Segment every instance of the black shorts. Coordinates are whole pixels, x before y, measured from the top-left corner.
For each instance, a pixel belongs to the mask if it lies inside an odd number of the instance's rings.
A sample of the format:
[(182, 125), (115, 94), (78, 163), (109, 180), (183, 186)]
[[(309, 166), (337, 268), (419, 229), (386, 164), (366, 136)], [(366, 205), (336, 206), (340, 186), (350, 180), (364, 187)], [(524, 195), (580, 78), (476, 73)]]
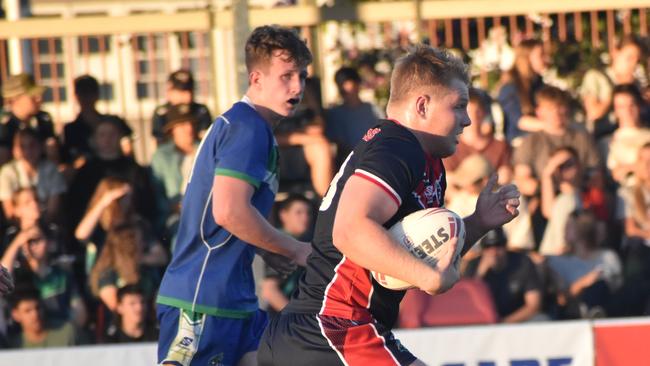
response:
[(337, 365), (358, 366), (409, 365), (417, 359), (394, 337), (390, 330), (378, 323), (367, 323), (363, 324), (347, 319), (310, 314), (288, 313), (280, 313), (271, 320), (263, 335), (258, 351), (258, 362), (260, 366), (283, 365), (301, 366)]

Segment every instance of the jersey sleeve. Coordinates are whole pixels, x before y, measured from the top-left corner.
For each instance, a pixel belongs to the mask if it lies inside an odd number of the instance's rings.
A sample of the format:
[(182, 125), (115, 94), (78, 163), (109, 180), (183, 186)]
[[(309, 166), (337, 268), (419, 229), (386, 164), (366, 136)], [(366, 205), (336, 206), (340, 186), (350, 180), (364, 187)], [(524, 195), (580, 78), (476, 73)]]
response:
[(400, 206), (404, 198), (411, 193), (414, 188), (417, 178), (422, 176), (424, 169), (424, 159), (423, 154), (417, 143), (403, 138), (393, 137), (389, 138), (381, 138), (375, 141), (371, 141), (367, 149), (357, 165), (354, 174), (375, 184), (382, 189)]
[(217, 160), (215, 170), (215, 175), (229, 176), (246, 181), (257, 189), (260, 185), (266, 175), (270, 151), (271, 138), (267, 129), (261, 123), (245, 121), (234, 121), (228, 124), (228, 130), (223, 139), (217, 146), (216, 156)]

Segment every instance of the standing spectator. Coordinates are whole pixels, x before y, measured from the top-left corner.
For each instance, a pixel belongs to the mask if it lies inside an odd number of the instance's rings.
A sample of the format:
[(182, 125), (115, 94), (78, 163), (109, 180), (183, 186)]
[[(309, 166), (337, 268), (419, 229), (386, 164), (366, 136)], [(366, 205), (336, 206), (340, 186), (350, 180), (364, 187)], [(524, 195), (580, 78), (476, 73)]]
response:
[(10, 348), (36, 348), (65, 347), (72, 346), (79, 343), (74, 327), (69, 323), (57, 323), (53, 322), (44, 314), (38, 292), (33, 290), (21, 290), (13, 294), (11, 300), (11, 315), (14, 321), (20, 325), (22, 333), (9, 337)]
[(646, 80), (641, 80), (637, 76), (637, 69), (642, 58), (642, 54), (643, 46), (635, 35), (629, 35), (622, 38), (611, 52), (611, 65), (603, 69), (591, 69), (585, 75), (579, 90), (580, 97), (586, 113), (586, 118), (589, 126), (593, 127), (601, 119), (606, 118), (611, 109), (613, 88), (617, 85), (624, 84), (635, 84), (640, 88), (645, 87)]
[(14, 276), (16, 284), (19, 288), (35, 288), (40, 294), (40, 299), (48, 319), (59, 322), (74, 321), (76, 325), (83, 326), (86, 321), (86, 310), (71, 272), (52, 262), (49, 256), (48, 247), (52, 242), (38, 226), (33, 226), (20, 231), (15, 237), (3, 255), (1, 262)]
[[(302, 241), (310, 241), (312, 236), (312, 217), (313, 207), (311, 202), (302, 195), (293, 194), (278, 204), (278, 217), (281, 230), (295, 238)], [(298, 281), (305, 269), (299, 268), (284, 279), (277, 272), (267, 268), (267, 274), (261, 285), (261, 293), (260, 297), (269, 304), (268, 312), (275, 313), (281, 311), (288, 302), (291, 295), (297, 287)]]
[(96, 106), (100, 96), (100, 86), (97, 80), (93, 77), (89, 75), (82, 75), (74, 79), (74, 92), (75, 98), (79, 106), (79, 112), (75, 120), (65, 125), (63, 135), (63, 147), (68, 159), (74, 162), (76, 167), (80, 167), (84, 161), (89, 159), (93, 153), (91, 146), (92, 135), (96, 127), (102, 120), (109, 119), (113, 119), (116, 124), (120, 126), (123, 150), (130, 150), (130, 138), (132, 130), (123, 119), (117, 116), (103, 114), (98, 111)]
[(156, 201), (157, 213), (156, 228), (163, 231), (173, 244), (180, 213), (182, 198), (191, 172), (198, 143), (197, 136), (195, 131), (196, 119), (195, 115), (190, 112), (190, 106), (186, 104), (170, 106), (166, 117), (167, 122), (163, 128), (164, 132), (171, 137), (171, 141), (166, 142), (158, 146), (153, 156), (151, 163), (154, 184), (156, 189)]
[(24, 73), (10, 76), (4, 83), (2, 87), (2, 94), (9, 108), (9, 112), (4, 113), (0, 118), (0, 165), (10, 160), (14, 141), (14, 136), (19, 129), (31, 128), (35, 130), (38, 137), (46, 146), (56, 141), (52, 119), (48, 113), (40, 110), (43, 94), (45, 91), (45, 87), (36, 85), (32, 76)]
[(136, 163), (133, 158), (124, 155), (120, 145), (122, 130), (121, 126), (114, 119), (104, 119), (96, 126), (93, 135), (94, 156), (85, 163), (78, 171), (71, 185), (68, 200), (68, 206), (69, 228), (75, 228), (86, 210), (89, 201), (100, 181), (106, 177), (116, 177), (129, 183), (132, 189), (136, 211), (143, 217), (151, 222), (154, 215), (154, 193), (150, 171)]
[(301, 193), (313, 189), (318, 196), (324, 196), (332, 179), (334, 159), (330, 143), (324, 135), (323, 108), (321, 102), (319, 79), (307, 78), (305, 82), (305, 88), (302, 101), (296, 108), (296, 112), (291, 116), (283, 120), (273, 132), (278, 142), (283, 162), (280, 166), (280, 191), (285, 190), (291, 192), (299, 191)]
[(515, 49), (515, 59), (513, 67), (502, 76), (497, 99), (503, 110), (504, 116), (504, 128), (506, 140), (511, 144), (517, 138), (523, 136), (528, 132), (541, 130), (544, 123), (535, 117), (535, 93), (542, 88), (543, 84), (540, 74), (543, 70), (543, 43), (538, 40), (531, 39), (522, 41)]
[(151, 342), (156, 341), (158, 337), (158, 333), (156, 329), (149, 320), (148, 313), (148, 306), (142, 289), (135, 285), (127, 285), (117, 290), (117, 306), (115, 311), (116, 315), (114, 323), (108, 330), (106, 339), (108, 343), (120, 343)]
[(468, 113), (472, 124), (464, 129), (459, 142), (456, 153), (449, 157), (444, 159), (445, 168), (451, 171), (456, 170), (462, 161), (467, 157), (473, 154), (480, 154), (484, 156), (496, 170), (499, 175), (499, 184), (505, 184), (510, 182), (513, 174), (511, 163), (511, 150), (508, 144), (503, 141), (496, 140), (491, 132), (488, 135), (482, 125), (488, 113), (483, 98), (476, 89), (471, 88), (469, 94)]
[(190, 106), (190, 113), (195, 116), (195, 130), (201, 137), (212, 123), (212, 118), (208, 109), (205, 105), (195, 102), (194, 97), (194, 92), (195, 84), (194, 79), (190, 71), (182, 69), (170, 74), (167, 83), (166, 96), (167, 102), (163, 105), (158, 106), (155, 110), (152, 121), (152, 133), (158, 143), (164, 142), (167, 137), (164, 131), (164, 127), (167, 121), (167, 115), (171, 106), (184, 104)]
[(565, 236), (567, 223), (572, 212), (582, 208), (581, 197), (581, 187), (583, 179), (582, 172), (577, 152), (570, 147), (561, 147), (552, 154), (542, 174), (541, 183), (541, 213), (548, 221), (539, 250), (542, 255), (562, 255), (568, 251)]
[(55, 164), (43, 158), (43, 148), (42, 141), (36, 131), (30, 128), (18, 130), (14, 136), (13, 153), (14, 159), (0, 168), (0, 198), (5, 215), (10, 218), (14, 217), (13, 195), (21, 188), (34, 187), (36, 191), (41, 207), (45, 208), (45, 217), (47, 222), (55, 222), (60, 219), (62, 196), (66, 191), (66, 184), (63, 176), (58, 170)]
[(487, 233), (480, 243), (482, 251), (480, 257), (476, 258), (469, 263), (464, 274), (465, 277), (475, 277), (484, 280), (488, 285), (495, 300), (497, 311), (503, 323), (514, 323), (528, 321), (537, 316), (541, 308), (542, 288), (534, 263), (524, 254), (507, 250), (506, 246), (507, 240), (501, 229), (496, 229)]
[(618, 126), (611, 138), (609, 142), (607, 160), (607, 167), (614, 180), (620, 184), (630, 184), (639, 150), (642, 146), (650, 142), (650, 130), (643, 125), (640, 114), (640, 109), (643, 103), (642, 97), (638, 88), (632, 84), (616, 85), (613, 90), (613, 110)]
[(354, 148), (368, 130), (376, 125), (381, 114), (376, 107), (371, 104), (362, 101), (359, 95), (361, 82), (361, 78), (356, 69), (348, 67), (344, 67), (335, 72), (335, 82), (343, 103), (334, 107), (329, 109), (326, 113), (326, 121), (325, 134), (329, 140), (337, 144), (338, 149), (337, 154), (337, 167), (341, 163)]

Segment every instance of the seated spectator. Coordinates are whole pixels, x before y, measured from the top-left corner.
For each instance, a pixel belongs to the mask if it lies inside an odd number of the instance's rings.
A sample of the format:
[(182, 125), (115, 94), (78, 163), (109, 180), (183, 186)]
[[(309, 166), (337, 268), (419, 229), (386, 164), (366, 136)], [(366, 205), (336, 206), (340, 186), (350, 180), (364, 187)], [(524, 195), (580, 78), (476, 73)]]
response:
[[(472, 214), (480, 193), (483, 189), (493, 171), (491, 164), (485, 157), (479, 154), (472, 154), (464, 159), (456, 169), (448, 174), (448, 190), (446, 195), (449, 199), (445, 206), (450, 210), (464, 217)], [(534, 248), (534, 242), (527, 202), (522, 197), (519, 208), (519, 215), (503, 227), (508, 237), (508, 245), (509, 249), (529, 250)], [(474, 246), (465, 256), (460, 264), (464, 265), (471, 259), (479, 254), (479, 246)]]
[(116, 312), (118, 304), (118, 290), (127, 285), (138, 285), (143, 289), (147, 303), (152, 299), (159, 283), (159, 275), (151, 267), (147, 267), (143, 262), (146, 249), (146, 245), (141, 228), (132, 224), (124, 224), (115, 226), (108, 231), (105, 244), (93, 269), (90, 276), (90, 286), (94, 295), (98, 297), (111, 312)]
[(166, 116), (167, 122), (163, 129), (165, 133), (171, 136), (171, 140), (158, 146), (153, 156), (151, 163), (154, 184), (156, 189), (156, 197), (157, 217), (156, 228), (166, 236), (173, 245), (179, 218), (182, 198), (194, 163), (195, 154), (198, 147), (198, 140), (194, 127), (196, 123), (194, 115), (190, 113), (189, 105), (170, 106)]
[(111, 119), (120, 127), (120, 132), (123, 150), (128, 151), (133, 149), (130, 146), (130, 137), (133, 131), (122, 118), (114, 115), (106, 115), (99, 112), (96, 107), (98, 101), (100, 96), (100, 86), (97, 80), (93, 77), (89, 75), (82, 75), (74, 79), (74, 92), (75, 98), (79, 106), (79, 112), (75, 120), (65, 125), (63, 133), (63, 147), (68, 159), (73, 162), (77, 169), (87, 160), (92, 156), (93, 152), (91, 145), (92, 136), (96, 127), (102, 120)]
[(532, 39), (523, 41), (515, 48), (515, 58), (513, 67), (502, 75), (497, 99), (504, 113), (504, 128), (506, 140), (515, 146), (519, 144), (514, 139), (525, 136), (528, 132), (540, 130), (544, 123), (535, 117), (535, 94), (544, 86), (540, 75), (542, 71), (540, 63), (536, 61), (542, 58), (543, 50), (543, 45), (541, 41)]
[(141, 237), (146, 242), (146, 254), (142, 259), (144, 263), (154, 267), (161, 267), (167, 264), (168, 257), (167, 252), (152, 234), (149, 224), (135, 211), (134, 204), (133, 189), (129, 183), (118, 178), (110, 177), (102, 179), (99, 184), (90, 202), (88, 210), (76, 228), (75, 233), (75, 238), (86, 245), (87, 273), (94, 264), (97, 253), (102, 253), (108, 233), (115, 227), (127, 225), (135, 226), (139, 234), (145, 235)]
[(644, 103), (640, 92), (636, 86), (632, 84), (624, 84), (613, 87), (613, 111), (617, 121), (618, 127), (614, 132), (608, 145), (607, 166), (614, 180), (620, 184), (628, 185), (632, 183), (630, 179), (633, 175), (636, 159), (638, 155), (638, 150), (644, 145), (650, 142), (650, 128), (644, 127), (641, 117), (640, 112), (642, 104)]
[(24, 230), (37, 226), (41, 227), (48, 235), (53, 234), (52, 237), (57, 236), (50, 231), (56, 232), (58, 228), (53, 225), (48, 226), (42, 219), (41, 209), (36, 192), (33, 188), (21, 188), (13, 194), (12, 199), (14, 210), (14, 214), (13, 219), (9, 221), (8, 225), (4, 231), (4, 235), (0, 249), (0, 253), (4, 253), (18, 233)]
[(43, 145), (36, 131), (32, 129), (23, 129), (15, 132), (13, 150), (14, 159), (0, 168), (0, 198), (5, 215), (10, 218), (15, 217), (13, 196), (20, 188), (34, 187), (41, 205), (45, 210), (45, 218), (47, 222), (57, 222), (61, 212), (62, 196), (66, 191), (66, 184), (63, 176), (52, 162), (43, 158)]
[(581, 193), (581, 187), (583, 180), (582, 172), (577, 153), (572, 147), (561, 147), (552, 154), (542, 174), (541, 183), (541, 213), (548, 221), (539, 250), (542, 255), (563, 255), (567, 250), (565, 235), (567, 222), (572, 212), (582, 208)]
[(14, 335), (9, 337), (9, 343), (11, 348), (40, 348), (63, 347), (73, 346), (80, 343), (74, 328), (70, 323), (57, 323), (53, 322), (44, 314), (38, 292), (34, 290), (22, 290), (14, 293), (11, 298), (11, 315), (14, 321), (20, 325), (21, 330), (20, 334)]
[(117, 291), (117, 300), (116, 315), (114, 323), (107, 331), (106, 342), (112, 343), (156, 342), (158, 338), (158, 332), (153, 324), (149, 320), (147, 316), (148, 310), (143, 291), (137, 285), (128, 285), (121, 288)]
[(2, 257), (1, 262), (14, 276), (16, 285), (20, 288), (35, 288), (40, 294), (40, 298), (46, 315), (49, 320), (60, 322), (73, 321), (79, 328), (86, 323), (86, 310), (71, 272), (52, 262), (48, 254), (48, 247), (52, 242), (37, 225), (21, 230), (14, 238)]
[[(312, 217), (313, 207), (311, 202), (301, 195), (294, 194), (279, 203), (277, 209), (280, 227), (285, 232), (297, 239), (303, 241), (310, 241), (313, 234), (312, 231)], [(301, 267), (284, 279), (277, 272), (270, 268), (267, 268), (267, 274), (261, 285), (261, 293), (260, 297), (269, 304), (268, 311), (273, 314), (282, 310), (288, 302), (291, 295), (297, 287), (298, 281), (304, 271)]]
[(600, 238), (604, 237), (603, 228), (599, 230), (597, 221), (593, 213), (584, 210), (572, 213), (566, 227), (566, 239), (568, 246), (566, 253), (561, 255), (549, 256), (546, 261), (557, 283), (554, 287), (560, 290), (558, 302), (562, 306), (561, 318), (581, 318), (604, 317), (611, 294), (621, 286), (622, 278), (621, 263), (616, 253), (610, 250), (600, 248)]
[(482, 251), (480, 256), (469, 263), (464, 273), (464, 277), (475, 277), (484, 280), (488, 285), (495, 300), (497, 311), (503, 323), (513, 323), (531, 320), (537, 316), (541, 308), (542, 288), (535, 265), (525, 254), (506, 250), (507, 239), (501, 229), (496, 229), (489, 232), (480, 242)]
[(166, 96), (167, 102), (163, 105), (157, 106), (153, 114), (152, 125), (152, 133), (158, 143), (165, 142), (168, 136), (164, 131), (164, 127), (167, 121), (167, 114), (171, 106), (184, 104), (190, 106), (190, 113), (194, 115), (195, 131), (201, 136), (208, 129), (212, 122), (212, 118), (207, 107), (194, 101), (194, 93), (195, 83), (191, 72), (187, 70), (181, 69), (170, 74), (167, 83)]
[(640, 315), (648, 310), (650, 295), (650, 160), (650, 144), (646, 144), (639, 150), (635, 169), (634, 184), (626, 187), (621, 187), (617, 216), (623, 223), (625, 238), (622, 253), (625, 282), (634, 286), (635, 301), (630, 301), (636, 305), (630, 309), (631, 314)]
[(40, 110), (43, 94), (46, 90), (45, 87), (36, 85), (32, 76), (27, 74), (12, 75), (3, 83), (2, 90), (2, 95), (8, 107), (9, 112), (5, 112), (0, 118), (0, 166), (10, 160), (14, 141), (14, 136), (19, 129), (31, 128), (36, 131), (38, 138), (47, 146), (56, 141), (52, 118), (48, 113)]
[(360, 90), (361, 78), (356, 69), (348, 67), (343, 67), (336, 72), (335, 77), (335, 82), (343, 103), (327, 110), (326, 114), (325, 135), (331, 141), (337, 144), (338, 149), (336, 161), (336, 165), (340, 166), (347, 156), (354, 148), (368, 130), (376, 125), (382, 113), (378, 111), (376, 107), (369, 103), (363, 102), (360, 98), (359, 94)]
[(571, 146), (577, 151), (579, 164), (588, 172), (596, 171), (599, 166), (600, 157), (591, 136), (586, 132), (569, 125), (569, 106), (570, 96), (559, 89), (552, 87), (545, 87), (537, 93), (537, 102), (536, 113), (539, 119), (544, 122), (542, 130), (530, 134), (523, 139), (521, 145), (515, 149), (513, 157), (515, 173), (515, 182), (523, 195), (534, 196), (538, 190), (542, 174), (553, 152), (564, 146)]
[(466, 128), (460, 136), (460, 140), (455, 153), (451, 156), (444, 159), (445, 168), (451, 171), (455, 170), (465, 158), (473, 154), (480, 154), (484, 156), (496, 170), (499, 175), (499, 183), (504, 184), (509, 183), (512, 179), (511, 150), (508, 144), (502, 141), (496, 140), (492, 134), (486, 134), (482, 125), (488, 113), (487, 107), (478, 91), (474, 89), (470, 89), (469, 96), (469, 101), (467, 109), (472, 124)]
[(624, 84), (635, 84), (640, 88), (645, 87), (637, 76), (637, 69), (642, 59), (642, 53), (643, 47), (640, 41), (632, 34), (621, 39), (611, 51), (611, 65), (603, 69), (590, 69), (584, 76), (579, 91), (581, 101), (586, 113), (586, 119), (589, 126), (596, 131), (596, 125), (601, 121), (606, 121), (612, 105), (612, 96), (614, 86)]
[(280, 147), (280, 153), (283, 163), (279, 166), (280, 190), (297, 193), (313, 190), (318, 196), (324, 196), (333, 177), (333, 166), (334, 160), (330, 143), (324, 135), (323, 126), (323, 109), (321, 102), (319, 79), (309, 78), (305, 80), (305, 87), (303, 99), (292, 116), (283, 120), (273, 132)]
[(93, 133), (93, 143), (94, 155), (78, 171), (70, 187), (68, 198), (68, 227), (75, 228), (86, 210), (88, 204), (100, 181), (107, 177), (117, 177), (129, 183), (132, 187), (135, 209), (141, 216), (153, 223), (155, 207), (154, 193), (150, 171), (136, 163), (132, 157), (125, 156), (120, 146), (120, 139), (122, 135), (122, 128), (115, 120), (108, 119), (98, 122)]

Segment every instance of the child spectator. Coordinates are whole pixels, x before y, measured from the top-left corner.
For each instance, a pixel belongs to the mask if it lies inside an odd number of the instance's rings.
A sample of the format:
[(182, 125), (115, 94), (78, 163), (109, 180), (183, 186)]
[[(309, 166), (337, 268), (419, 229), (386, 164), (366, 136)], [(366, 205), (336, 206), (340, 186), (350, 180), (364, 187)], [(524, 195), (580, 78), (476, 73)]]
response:
[(117, 290), (117, 306), (115, 311), (116, 315), (114, 323), (108, 330), (106, 340), (109, 343), (121, 343), (150, 342), (157, 341), (158, 337), (158, 331), (149, 320), (147, 303), (142, 289), (135, 285), (127, 285)]
[[(293, 194), (283, 201), (279, 203), (277, 209), (279, 222), (281, 230), (302, 241), (307, 241), (311, 240), (312, 232), (312, 221), (313, 207), (311, 202), (302, 195)], [(261, 286), (261, 298), (269, 304), (268, 312), (275, 313), (281, 311), (288, 302), (289, 298), (297, 287), (297, 283), (304, 270), (300, 268), (284, 279), (275, 271), (271, 269), (267, 269), (267, 275)]]
[(179, 218), (182, 198), (193, 166), (195, 154), (198, 147), (198, 142), (195, 129), (196, 121), (195, 115), (190, 112), (190, 105), (171, 105), (166, 115), (166, 123), (162, 130), (171, 137), (171, 141), (166, 142), (158, 146), (153, 156), (151, 163), (154, 185), (156, 189), (156, 199), (157, 215), (156, 226), (173, 245)]
[(637, 77), (637, 69), (642, 58), (642, 54), (643, 47), (640, 41), (633, 34), (622, 38), (611, 52), (611, 65), (607, 67), (603, 70), (599, 69), (591, 69), (584, 75), (582, 83), (579, 89), (580, 98), (585, 109), (588, 126), (595, 126), (600, 119), (606, 118), (611, 109), (612, 101), (612, 95), (614, 86), (624, 84), (635, 84), (640, 88), (645, 87), (646, 81)]
[(56, 222), (60, 219), (62, 196), (66, 191), (66, 184), (63, 175), (58, 171), (57, 166), (50, 161), (43, 158), (43, 145), (38, 133), (32, 129), (23, 129), (15, 132), (13, 150), (14, 159), (0, 168), (0, 198), (5, 215), (10, 218), (15, 217), (14, 206), (12, 196), (21, 188), (34, 187), (41, 205), (45, 210), (45, 218), (47, 222)]
[(141, 286), (145, 294), (147, 302), (152, 299), (159, 283), (159, 276), (150, 267), (146, 267), (143, 262), (145, 248), (145, 244), (141, 228), (131, 224), (122, 224), (113, 227), (107, 232), (105, 245), (90, 275), (90, 286), (93, 293), (98, 297), (111, 312), (115, 312), (118, 305), (118, 290), (127, 285), (137, 285)]
[(617, 121), (618, 127), (614, 132), (609, 142), (607, 160), (607, 166), (614, 180), (620, 184), (627, 185), (632, 184), (631, 178), (632, 178), (639, 149), (644, 145), (650, 142), (650, 129), (644, 126), (641, 119), (640, 113), (643, 101), (639, 88), (632, 84), (616, 85), (613, 90), (613, 111)]
[(75, 345), (80, 343), (73, 326), (69, 323), (59, 323), (53, 322), (44, 315), (38, 292), (34, 290), (21, 290), (14, 293), (11, 298), (11, 316), (16, 323), (20, 325), (21, 333), (9, 337), (9, 343), (11, 348), (37, 348), (66, 347)]
[(45, 313), (48, 319), (59, 322), (73, 321), (79, 327), (85, 325), (86, 319), (86, 310), (71, 272), (51, 262), (48, 252), (48, 246), (52, 242), (38, 226), (33, 226), (22, 230), (17, 234), (5, 252), (1, 260), (2, 265), (8, 269), (14, 276), (16, 285), (20, 288), (35, 288), (39, 293)]
[(582, 184), (584, 179), (577, 153), (572, 147), (561, 147), (552, 154), (542, 174), (541, 181), (541, 213), (548, 221), (539, 250), (542, 255), (563, 255), (567, 250), (565, 235), (567, 222), (570, 214), (575, 211), (582, 208), (581, 195)]

